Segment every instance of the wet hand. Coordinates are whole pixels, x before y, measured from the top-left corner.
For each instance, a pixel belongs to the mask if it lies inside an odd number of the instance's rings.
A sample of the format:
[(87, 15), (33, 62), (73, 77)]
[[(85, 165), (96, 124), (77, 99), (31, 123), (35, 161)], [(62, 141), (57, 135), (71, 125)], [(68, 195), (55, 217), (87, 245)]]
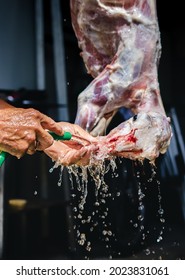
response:
[(79, 166), (88, 165), (90, 161), (91, 157), (91, 155), (96, 149), (96, 145), (98, 140), (80, 127), (80, 126), (66, 122), (60, 122), (59, 124), (64, 130), (69, 132), (73, 135), (72, 136), (71, 140), (61, 141), (54, 141), (52, 145), (43, 151), (52, 159), (52, 160), (57, 162), (59, 165), (63, 165), (67, 166), (72, 165), (74, 164)]
[(0, 150), (10, 153), (18, 158), (22, 157), (25, 153), (32, 154), (37, 150), (41, 151), (52, 145), (53, 141), (52, 136), (45, 130), (49, 130), (59, 135), (63, 135), (63, 130), (60, 124), (57, 123), (49, 117), (34, 109), (28, 109), (16, 108), (12, 106), (4, 106), (0, 111)]

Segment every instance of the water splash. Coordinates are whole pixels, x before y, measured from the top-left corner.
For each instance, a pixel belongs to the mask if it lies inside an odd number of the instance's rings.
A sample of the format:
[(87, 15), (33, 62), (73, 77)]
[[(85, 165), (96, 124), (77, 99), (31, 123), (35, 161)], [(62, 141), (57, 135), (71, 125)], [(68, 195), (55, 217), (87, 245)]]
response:
[[(71, 194), (73, 199), (77, 199), (77, 204), (73, 208), (74, 218), (76, 221), (74, 228), (77, 234), (77, 239), (78, 245), (83, 246), (88, 253), (92, 250), (92, 245), (88, 236), (88, 232), (92, 233), (97, 229), (101, 229), (101, 239), (105, 244), (106, 250), (111, 251), (111, 247), (110, 238), (115, 238), (115, 234), (113, 232), (111, 223), (106, 221), (106, 219), (109, 215), (109, 209), (106, 205), (107, 199), (112, 197), (109, 191), (109, 187), (105, 180), (106, 173), (111, 172), (111, 176), (118, 177), (116, 157), (113, 157), (108, 160), (100, 159), (94, 164), (87, 166), (80, 166), (74, 165), (66, 167), (68, 171), (71, 188), (75, 192)], [(143, 175), (141, 171), (137, 171), (135, 175), (137, 182), (138, 209), (137, 220), (132, 222), (134, 230), (139, 230), (141, 238), (141, 244), (144, 244), (150, 232), (146, 230), (144, 221), (145, 219), (145, 206), (144, 202), (145, 198), (145, 191), (146, 186), (143, 186)], [(162, 225), (162, 228), (157, 239), (158, 244), (163, 238), (165, 218), (164, 217), (164, 210), (162, 206), (161, 188), (160, 183), (156, 178), (156, 170), (152, 164), (151, 169), (151, 176), (147, 181), (148, 183), (157, 182), (158, 198), (159, 207), (157, 214)], [(86, 216), (85, 209), (88, 193), (88, 185), (90, 180), (92, 180), (95, 186), (94, 191), (95, 201), (93, 202), (94, 208), (90, 215)], [(58, 185), (61, 186), (63, 177), (62, 176), (64, 167), (61, 165), (61, 172)], [(49, 170), (51, 172), (60, 165), (56, 164)], [(152, 254), (151, 253), (150, 249), (146, 248), (146, 255)], [(117, 196), (120, 196), (120, 192), (117, 192)], [(108, 256), (112, 258), (111, 252)], [(125, 175), (128, 172), (124, 170)], [(75, 180), (76, 184), (73, 184)]]
[[(101, 234), (102, 236), (102, 241), (104, 241), (106, 245), (106, 250), (111, 248), (109, 242), (113, 235), (111, 228), (111, 222), (107, 223), (106, 220), (108, 216), (109, 209), (106, 205), (107, 198), (111, 198), (111, 194), (109, 191), (109, 187), (105, 181), (105, 176), (110, 170), (113, 177), (119, 176), (116, 172), (117, 167), (116, 163), (115, 158), (111, 157), (109, 161), (102, 160), (98, 160), (97, 165), (81, 166), (73, 165), (66, 167), (68, 172), (71, 188), (72, 193), (71, 194), (72, 199), (77, 202), (73, 208), (74, 218), (75, 222), (74, 229), (76, 232), (78, 245), (82, 246), (88, 252), (90, 252), (92, 248), (92, 244), (88, 238), (87, 225), (90, 234), (96, 230), (102, 228)], [(95, 187), (94, 188), (94, 196), (95, 200), (93, 203), (94, 210), (90, 214), (86, 216), (86, 211), (85, 207), (89, 190), (88, 189), (88, 184), (91, 179)], [(60, 166), (60, 176), (58, 186), (62, 185), (64, 166)], [(51, 173), (56, 168), (58, 168), (58, 164), (55, 164), (50, 170)], [(117, 196), (121, 195), (118, 192)], [(111, 258), (111, 254), (109, 257)]]
[(162, 228), (157, 239), (157, 242), (160, 242), (163, 238), (163, 237), (165, 226), (164, 227), (165, 222), (164, 213), (164, 209), (162, 207), (162, 201), (161, 203), (162, 198), (161, 194), (160, 181), (157, 181), (158, 193), (158, 199), (159, 207), (158, 211), (160, 222), (162, 226)]

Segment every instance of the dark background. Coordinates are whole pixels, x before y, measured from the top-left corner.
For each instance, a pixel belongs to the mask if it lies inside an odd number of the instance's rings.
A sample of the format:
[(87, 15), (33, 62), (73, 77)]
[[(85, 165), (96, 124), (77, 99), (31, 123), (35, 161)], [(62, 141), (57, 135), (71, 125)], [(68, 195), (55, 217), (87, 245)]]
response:
[[(47, 259), (123, 258), (130, 259), (185, 259), (184, 225), (185, 211), (185, 195), (183, 151), (179, 143), (179, 137), (184, 138), (184, 114), (185, 96), (184, 92), (185, 36), (185, 20), (183, 14), (183, 9), (176, 8), (171, 2), (165, 7), (163, 1), (157, 1), (158, 16), (161, 35), (162, 49), (162, 54), (159, 67), (159, 80), (163, 102), (167, 113), (171, 116), (171, 109), (174, 108), (180, 129), (175, 135), (176, 150), (172, 147), (170, 155), (161, 156), (157, 161), (155, 170), (156, 174), (152, 181), (153, 171), (147, 161), (143, 165), (126, 160), (117, 161), (117, 168), (115, 177), (109, 171), (105, 177), (105, 181), (109, 187), (109, 196), (103, 188), (99, 190), (98, 199), (95, 195), (96, 189), (93, 181), (89, 176), (88, 187), (88, 193), (84, 210), (79, 209), (82, 193), (73, 175), (73, 185), (71, 182), (68, 173), (64, 173), (62, 186), (57, 185), (61, 172), (59, 167), (52, 172), (48, 171), (54, 166), (50, 159), (39, 153), (31, 157), (27, 156), (19, 160), (9, 156), (4, 167), (5, 182), (4, 187), (4, 242), (2, 259), (34, 259), (38, 258)], [(74, 122), (77, 105), (77, 96), (89, 83), (92, 79), (86, 72), (71, 24), (69, 5), (69, 1), (60, 1), (64, 41), (66, 68), (66, 84), (68, 99), (69, 121)], [(45, 0), (44, 5), (44, 41), (46, 68), (46, 90), (39, 100), (34, 96), (30, 98), (32, 106), (57, 119), (53, 105), (56, 101), (56, 86), (54, 82), (53, 41), (51, 29), (51, 17), (50, 0)], [(33, 20), (34, 14), (34, 1), (26, 1), (28, 5), (23, 5), (23, 1), (18, 0), (16, 4), (25, 19), (30, 20), (29, 35), (34, 37), (35, 25)], [(14, 81), (9, 89), (7, 84), (6, 90), (15, 90), (20, 93), (19, 88), (23, 88), (24, 94), (30, 94), (30, 90), (36, 92), (35, 84), (34, 59), (28, 73), (33, 76), (31, 83), (20, 75), (23, 81), (13, 87)], [(24, 199), (28, 202), (25, 208), (11, 207), (9, 203), (10, 199)], [(124, 121), (123, 117), (118, 113), (109, 129)], [(87, 238), (83, 246), (79, 245), (80, 233), (85, 233)], [(177, 170), (169, 169), (166, 161), (172, 161), (176, 163)], [(18, 106), (22, 106), (22, 94), (20, 99), (14, 103)], [(34, 47), (29, 44), (30, 52), (34, 58)], [(90, 215), (91, 221), (87, 222)], [(99, 202), (98, 208), (95, 202)], [(2, 6), (4, 1), (0, 1)], [(174, 19), (174, 14), (178, 15)], [(21, 32), (19, 28), (16, 32)]]

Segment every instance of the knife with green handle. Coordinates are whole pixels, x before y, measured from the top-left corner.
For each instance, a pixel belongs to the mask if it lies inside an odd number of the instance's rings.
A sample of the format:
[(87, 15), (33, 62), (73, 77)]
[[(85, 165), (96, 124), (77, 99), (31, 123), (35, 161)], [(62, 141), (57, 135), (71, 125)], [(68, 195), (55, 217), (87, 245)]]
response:
[[(61, 136), (56, 134), (52, 132), (49, 132), (49, 133), (53, 138), (55, 140), (70, 140), (72, 138), (72, 134), (69, 132), (63, 132), (65, 133)], [(2, 166), (8, 154), (7, 152), (3, 151), (1, 151), (0, 154), (0, 167)]]

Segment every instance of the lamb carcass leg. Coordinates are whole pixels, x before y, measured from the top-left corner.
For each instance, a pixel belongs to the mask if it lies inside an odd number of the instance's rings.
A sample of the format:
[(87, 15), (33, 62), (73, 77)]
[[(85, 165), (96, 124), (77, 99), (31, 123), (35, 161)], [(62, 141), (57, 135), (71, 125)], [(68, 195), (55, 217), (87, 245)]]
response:
[(99, 159), (108, 158), (112, 156), (120, 156), (142, 160), (146, 158), (153, 162), (160, 154), (165, 152), (170, 142), (171, 134), (170, 120), (166, 116), (160, 95), (157, 72), (158, 63), (160, 56), (160, 36), (157, 19), (155, 0), (149, 0), (71, 0), (71, 11), (73, 24), (87, 69), (95, 79), (79, 96), (78, 103), (78, 111), (76, 121), (80, 126), (95, 135), (100, 134), (105, 130), (105, 119), (110, 118), (122, 106), (132, 110), (134, 117), (123, 123), (114, 129), (106, 136), (93, 138), (78, 126), (65, 127), (75, 135), (80, 133), (81, 137), (90, 141), (83, 141), (79, 143), (75, 141), (56, 142), (49, 148), (45, 152), (55, 160), (59, 160), (60, 163), (66, 165), (76, 164), (81, 165), (86, 165), (92, 162), (96, 163)]
[(68, 123), (61, 123), (62, 128), (69, 132), (73, 135), (71, 141), (54, 141), (53, 145), (46, 149), (44, 152), (60, 165), (96, 165), (101, 162), (114, 156), (124, 157), (135, 160), (136, 159), (141, 161), (147, 158), (150, 162), (154, 163), (159, 154), (165, 152), (169, 144), (168, 134), (172, 133), (167, 119), (164, 115), (153, 112), (149, 113), (139, 113), (132, 118), (122, 123), (111, 131), (107, 136), (101, 136), (93, 137), (79, 126)]
[[(146, 137), (146, 130), (143, 130), (143, 120), (146, 119), (146, 114), (150, 115), (154, 114), (156, 120), (158, 117), (158, 132), (155, 126), (149, 130), (153, 138), (157, 132), (158, 143), (156, 147), (167, 147), (170, 142), (171, 135), (170, 122), (165, 113), (160, 94), (158, 79), (158, 64), (161, 50), (160, 39), (156, 10), (156, 4), (154, 0), (71, 0), (71, 11), (73, 26), (78, 40), (79, 46), (82, 50), (82, 56), (89, 73), (95, 78), (86, 89), (79, 95), (78, 102), (78, 110), (76, 118), (76, 123), (94, 135), (102, 134), (105, 130), (106, 119), (111, 117), (119, 108), (124, 107), (128, 108), (135, 114), (144, 114), (142, 118), (138, 118), (137, 123), (137, 133), (140, 129), (140, 141)], [(167, 129), (162, 129), (164, 122)], [(142, 119), (142, 125), (138, 124)], [(155, 122), (151, 122), (152, 127)]]

